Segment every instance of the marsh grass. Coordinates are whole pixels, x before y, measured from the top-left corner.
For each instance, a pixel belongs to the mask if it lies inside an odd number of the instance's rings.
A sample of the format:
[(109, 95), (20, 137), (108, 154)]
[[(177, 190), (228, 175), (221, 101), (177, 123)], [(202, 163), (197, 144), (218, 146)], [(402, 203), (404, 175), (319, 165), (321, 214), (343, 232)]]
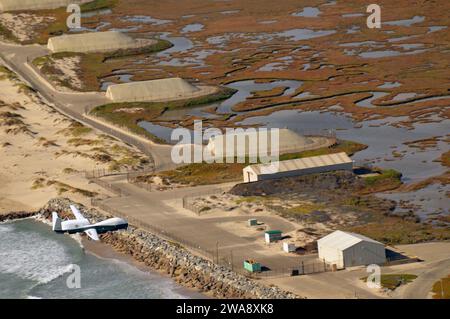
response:
[(360, 194), (367, 194), (380, 192), (385, 191), (393, 190), (399, 188), (402, 184), (401, 177), (402, 179), (402, 174), (396, 170), (390, 169), (385, 170), (380, 170), (379, 172), (380, 174), (375, 176), (365, 177), (364, 180), (365, 184), (364, 188), (360, 190)]
[[(151, 121), (157, 118), (165, 111), (171, 109), (177, 109), (194, 107), (212, 103), (226, 99), (234, 94), (236, 91), (232, 89), (222, 88), (217, 92), (206, 96), (190, 99), (165, 102), (141, 102), (119, 103), (112, 103), (99, 106), (93, 109), (90, 114), (102, 118), (111, 123), (120, 127), (126, 128), (136, 134), (149, 138), (155, 142), (160, 143), (166, 142), (157, 137), (138, 125), (139, 121)], [(121, 109), (143, 109), (139, 112), (120, 112)]]
[(433, 299), (450, 299), (450, 275), (446, 277), (445, 277), (433, 284), (432, 291), (434, 295), (433, 294)]
[[(383, 274), (380, 279), (380, 283), (382, 287), (387, 289), (394, 290), (400, 286), (403, 285), (407, 284), (411, 282), (418, 277), (416, 276), (418, 275), (406, 274)], [(365, 282), (366, 282), (368, 277), (364, 277), (360, 279), (364, 281)]]
[[(61, 85), (72, 90), (85, 92), (92, 91), (98, 91), (101, 85), (100, 80), (105, 77), (111, 75), (114, 69), (120, 69), (122, 65), (125, 61), (120, 60), (130, 56), (136, 56), (155, 53), (171, 47), (173, 45), (169, 41), (158, 39), (156, 43), (141, 48), (117, 50), (112, 52), (88, 53), (61, 52), (52, 54), (48, 56), (40, 57), (36, 58), (33, 62), (40, 70), (43, 74), (57, 82)], [(76, 73), (78, 77), (83, 84), (82, 88), (74, 87), (69, 81), (65, 81), (59, 78), (62, 74), (61, 70), (55, 67), (54, 60), (58, 60), (76, 57), (80, 59), (79, 68)]]
[(402, 219), (398, 217), (384, 217), (366, 224), (345, 229), (349, 231), (358, 233), (389, 245), (411, 244), (436, 240), (441, 241), (450, 239), (450, 227), (436, 227), (430, 224), (418, 223), (411, 221)]

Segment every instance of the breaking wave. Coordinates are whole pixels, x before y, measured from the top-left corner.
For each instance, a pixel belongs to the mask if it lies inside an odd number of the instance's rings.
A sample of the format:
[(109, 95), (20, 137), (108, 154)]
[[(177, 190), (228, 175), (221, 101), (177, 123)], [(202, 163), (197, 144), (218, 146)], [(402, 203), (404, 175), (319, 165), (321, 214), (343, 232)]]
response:
[(47, 283), (70, 271), (71, 257), (66, 251), (63, 245), (59, 243), (55, 240), (44, 236), (37, 232), (29, 232), (17, 228), (12, 224), (4, 224), (0, 226), (0, 241), (2, 244), (2, 248), (0, 252), (0, 272), (13, 274), (23, 279), (27, 279), (35, 281), (39, 283)]
[[(79, 238), (58, 235), (53, 233), (49, 227), (34, 221), (19, 221), (7, 224), (0, 224), (0, 281), (7, 280), (6, 285), (5, 296), (12, 295), (22, 298), (69, 298), (73, 299), (82, 298), (189, 298), (191, 293), (177, 285), (169, 279), (156, 273), (144, 271), (120, 259), (101, 258), (92, 254), (85, 254), (79, 247)], [(69, 289), (64, 278), (65, 274), (72, 273), (72, 264), (77, 264), (81, 271), (81, 289)]]

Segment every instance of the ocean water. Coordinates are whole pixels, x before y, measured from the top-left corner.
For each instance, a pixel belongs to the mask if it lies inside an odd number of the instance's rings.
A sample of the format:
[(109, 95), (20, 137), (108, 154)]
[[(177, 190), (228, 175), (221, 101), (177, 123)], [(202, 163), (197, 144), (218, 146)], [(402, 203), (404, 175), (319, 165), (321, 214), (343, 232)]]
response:
[[(154, 299), (171, 298), (184, 298), (201, 297), (177, 285), (169, 279), (156, 273), (143, 271), (128, 263), (114, 259), (103, 259), (84, 251), (78, 241), (67, 235), (60, 235), (52, 232), (49, 226), (32, 219), (28, 219), (13, 222), (0, 224), (0, 299), (9, 298), (66, 298), (70, 299), (81, 298), (150, 298)], [(73, 264), (78, 265), (80, 270), (80, 288), (68, 288), (67, 283), (68, 278), (73, 278)]]

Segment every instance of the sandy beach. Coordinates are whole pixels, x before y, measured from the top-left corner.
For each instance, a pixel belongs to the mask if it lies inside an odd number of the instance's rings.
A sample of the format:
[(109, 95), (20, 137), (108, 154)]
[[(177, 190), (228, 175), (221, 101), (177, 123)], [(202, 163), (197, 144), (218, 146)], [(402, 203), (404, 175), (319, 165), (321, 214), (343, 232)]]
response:
[(59, 196), (64, 196), (81, 203), (88, 203), (91, 197), (100, 197), (109, 195), (107, 191), (95, 184), (89, 182), (84, 175), (84, 171), (96, 169), (107, 169), (113, 167), (129, 167), (139, 163), (145, 157), (138, 151), (93, 129), (84, 126), (62, 115), (41, 101), (39, 97), (31, 91), (12, 73), (1, 68), (0, 77), (0, 145), (1, 170), (0, 177), (0, 213), (37, 209), (44, 205), (49, 199)]

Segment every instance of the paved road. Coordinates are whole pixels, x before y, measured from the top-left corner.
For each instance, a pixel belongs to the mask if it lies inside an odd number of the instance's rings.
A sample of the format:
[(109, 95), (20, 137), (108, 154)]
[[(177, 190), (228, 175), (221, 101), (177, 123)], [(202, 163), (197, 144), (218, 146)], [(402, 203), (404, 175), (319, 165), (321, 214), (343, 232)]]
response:
[(402, 286), (387, 294), (381, 292), (377, 289), (370, 289), (359, 279), (368, 275), (364, 267), (358, 267), (331, 273), (330, 272), (317, 274), (309, 276), (291, 277), (268, 279), (267, 282), (271, 284), (275, 284), (309, 298), (382, 298), (405, 299), (424, 299), (431, 296), (429, 294), (434, 283), (450, 274), (450, 255), (449, 257), (450, 242), (434, 242), (430, 243), (425, 243), (397, 246), (396, 250), (406, 253), (409, 256), (417, 256), (424, 261), (397, 265), (385, 266), (381, 268), (382, 274), (416, 274), (418, 277), (410, 283)]
[(96, 106), (105, 104), (111, 102), (104, 93), (96, 92), (61, 92), (56, 90), (36, 69), (30, 62), (38, 57), (51, 54), (44, 46), (38, 45), (29, 45), (25, 46), (19, 45), (7, 44), (0, 42), (0, 56), (8, 67), (16, 73), (34, 89), (38, 92), (45, 101), (62, 113), (88, 126), (93, 127), (107, 134), (115, 137), (138, 148), (151, 158), (154, 162), (155, 168), (159, 170), (171, 169), (176, 166), (172, 162), (170, 158), (171, 147), (166, 145), (160, 145), (128, 133), (113, 126), (96, 121), (92, 118), (85, 116), (86, 110), (90, 110)]
[[(264, 265), (271, 269), (299, 267), (302, 261), (316, 260), (316, 256), (292, 256), (282, 252), (280, 244), (269, 251), (264, 245), (262, 234), (255, 235), (241, 234), (233, 229), (226, 229), (230, 222), (245, 224), (249, 216), (240, 216), (213, 218), (201, 218), (192, 213), (183, 211), (182, 207), (172, 207), (167, 203), (176, 200), (180, 205), (183, 196), (203, 191), (210, 192), (211, 186), (200, 187), (164, 192), (147, 192), (120, 179), (112, 182), (131, 196), (113, 198), (103, 201), (106, 205), (135, 218), (173, 233), (179, 238), (186, 239), (209, 251), (216, 251), (218, 241), (221, 255), (231, 259), (232, 254), (234, 266), (242, 268), (242, 261), (249, 258), (258, 260)], [(38, 45), (23, 46), (0, 43), (0, 56), (8, 66), (41, 95), (44, 100), (62, 113), (84, 124), (100, 130), (125, 142), (135, 146), (153, 159), (155, 168), (159, 170), (175, 168), (170, 155), (171, 147), (167, 145), (159, 145), (140, 137), (132, 135), (121, 129), (85, 115), (86, 111), (96, 106), (110, 102), (103, 93), (95, 92), (80, 93), (64, 92), (57, 91), (36, 69), (30, 62), (36, 58), (50, 53), (45, 47)], [(273, 229), (279, 229), (285, 232), (293, 231), (293, 225), (277, 216), (251, 216), (261, 219)]]
[(279, 229), (286, 233), (296, 229), (293, 225), (280, 217), (263, 215), (239, 216), (233, 215), (216, 217), (206, 216), (198, 216), (192, 212), (182, 208), (182, 197), (196, 195), (203, 193), (211, 193), (212, 188), (216, 188), (218, 193), (230, 187), (230, 183), (216, 186), (203, 186), (188, 188), (183, 188), (171, 191), (155, 191), (149, 192), (120, 180), (118, 176), (107, 180), (125, 191), (130, 196), (110, 198), (102, 202), (108, 206), (112, 207), (122, 213), (147, 223), (177, 237), (185, 239), (206, 251), (215, 252), (217, 241), (219, 245), (219, 256), (229, 259), (233, 258), (234, 267), (242, 268), (243, 259), (253, 259), (257, 260), (270, 269), (275, 269), (299, 267), (302, 261), (309, 261), (317, 259), (317, 255), (304, 256), (300, 257), (284, 253), (281, 248), (281, 244), (274, 244), (270, 251), (265, 247), (263, 232), (251, 234), (247, 233), (240, 234), (238, 230), (231, 229), (230, 223), (238, 223), (245, 226), (250, 217), (262, 221), (272, 229)]
[(368, 274), (363, 270), (348, 271), (348, 269), (336, 272), (330, 272), (314, 274), (306, 276), (302, 276), (278, 278), (272, 278), (264, 280), (269, 284), (274, 284), (280, 287), (311, 299), (368, 299), (387, 298), (386, 296), (382, 296), (374, 290), (367, 288), (360, 278)]
[(434, 284), (441, 279), (450, 275), (450, 258), (445, 259), (429, 263), (427, 263), (419, 268), (409, 272), (418, 276), (415, 280), (408, 284), (403, 287), (398, 288), (393, 296), (393, 297), (397, 298), (410, 299), (425, 299), (431, 297), (430, 293)]

